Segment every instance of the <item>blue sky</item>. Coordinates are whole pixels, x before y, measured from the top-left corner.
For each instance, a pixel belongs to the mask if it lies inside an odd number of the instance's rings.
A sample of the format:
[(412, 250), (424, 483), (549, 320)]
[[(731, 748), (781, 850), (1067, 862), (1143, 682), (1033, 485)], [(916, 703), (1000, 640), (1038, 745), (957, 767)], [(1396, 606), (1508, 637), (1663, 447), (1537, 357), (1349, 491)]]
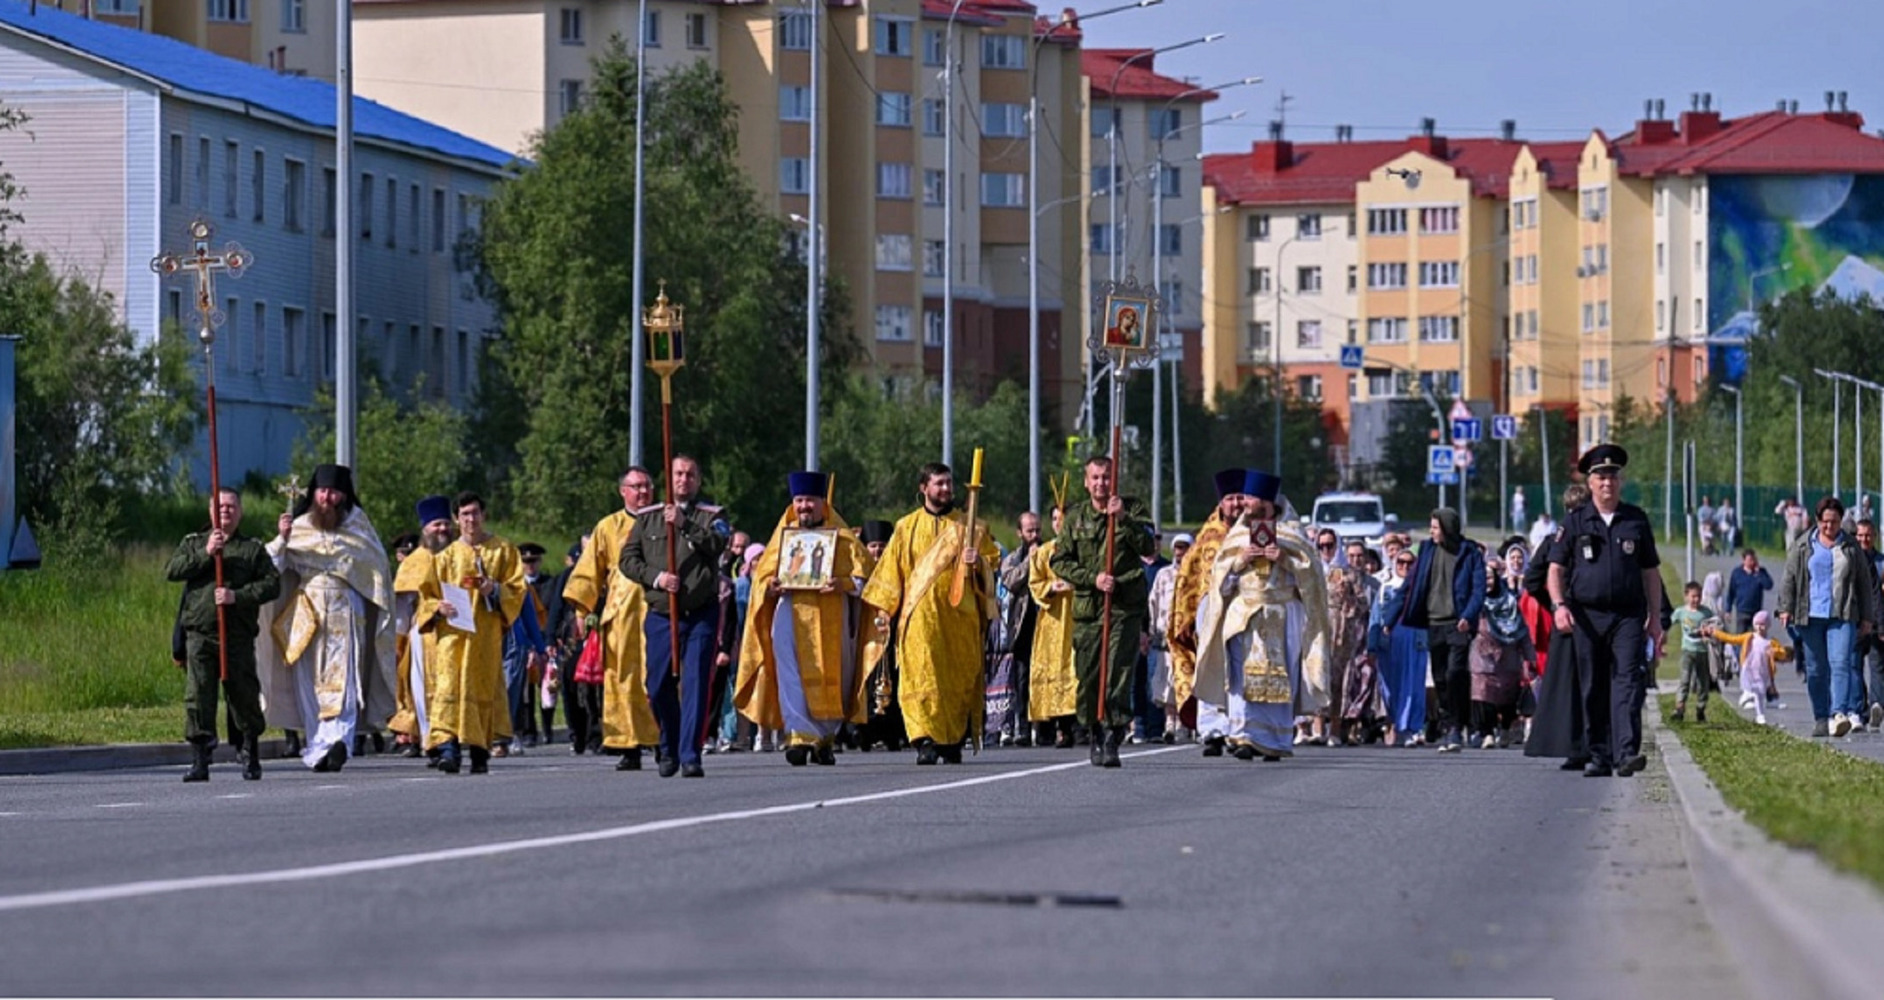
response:
[[(1287, 91), (1289, 134), (1297, 140), (1330, 140), (1336, 124), (1354, 125), (1356, 139), (1387, 139), (1414, 133), (1423, 117), (1435, 118), (1442, 133), (1461, 137), (1495, 134), (1502, 119), (1516, 119), (1520, 136), (1538, 140), (1580, 139), (1593, 126), (1618, 134), (1641, 115), (1644, 98), (1663, 98), (1669, 118), (1688, 108), (1691, 92), (1711, 91), (1716, 109), (1734, 115), (1772, 109), (1780, 97), (1799, 101), (1800, 112), (1824, 110), (1823, 92), (1842, 90), (1873, 131), (1884, 126), (1884, 63), (1876, 49), (1884, 34), (1884, 2), (1873, 0), (1585, 0), (1579, 4), (1510, 0), (1165, 0), (1162, 5), (1090, 21), (1086, 27), (1088, 47), (1163, 46), (1221, 30), (1227, 38), (1158, 57), (1158, 71), (1209, 86), (1256, 74), (1266, 82), (1227, 91), (1209, 108), (1209, 118), (1244, 109), (1244, 119), (1206, 129), (1205, 148), (1213, 152), (1241, 150), (1264, 135), (1281, 93)], [(1117, 0), (1071, 0), (1075, 9), (1093, 11), (1116, 5)], [(1070, 4), (1065, 0), (1037, 0), (1044, 14)]]

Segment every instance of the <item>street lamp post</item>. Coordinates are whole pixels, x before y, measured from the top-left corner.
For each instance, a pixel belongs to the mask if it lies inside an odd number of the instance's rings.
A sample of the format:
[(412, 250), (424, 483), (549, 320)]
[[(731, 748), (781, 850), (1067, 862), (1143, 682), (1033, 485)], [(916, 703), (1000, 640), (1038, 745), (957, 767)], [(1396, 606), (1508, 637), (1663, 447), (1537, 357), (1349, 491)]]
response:
[[(1069, 21), (1063, 18), (1038, 34), (1035, 40), (1030, 67), (1030, 83), (1028, 121), (1029, 190), (1027, 203), (1030, 207), (1028, 241), (1029, 283), (1029, 487), (1029, 510), (1041, 512), (1041, 473), (1040, 432), (1041, 411), (1039, 259), (1039, 217), (1044, 208), (1039, 205), (1039, 57), (1044, 44)], [(1164, 0), (1138, 0), (1070, 19), (1072, 25), (1118, 13), (1159, 4)], [(1075, 197), (1054, 202), (1058, 204), (1080, 198)], [(1062, 302), (1062, 324), (1064, 328), (1064, 306)]]
[(944, 156), (943, 194), (944, 208), (942, 338), (942, 464), (952, 462), (953, 372), (953, 347), (954, 173), (954, 88), (957, 64), (955, 26), (958, 14), (965, 0), (954, 0), (945, 30), (943, 124)]
[[(644, 283), (645, 123), (647, 0), (637, 0), (634, 162), (634, 198), (631, 293), (636, 312), (643, 308)], [(631, 336), (629, 461), (631, 465), (643, 464), (643, 414), (645, 351), (642, 336)]]
[(1722, 383), (1721, 388), (1735, 397), (1735, 498), (1736, 518), (1744, 518), (1743, 472), (1744, 454), (1743, 418), (1744, 414), (1744, 396), (1740, 388)]
[(819, 325), (821, 277), (820, 255), (822, 231), (818, 221), (820, 214), (820, 71), (819, 44), (823, 0), (809, 0), (811, 43), (809, 54), (810, 96), (808, 171), (810, 175), (808, 188), (807, 257), (805, 436), (805, 470), (815, 471), (819, 468), (820, 388), (820, 334)]
[[(1795, 396), (1795, 501), (1801, 504), (1805, 503), (1803, 480), (1803, 384), (1797, 379), (1788, 375), (1780, 374), (1779, 380), (1793, 388)], [(1743, 511), (1740, 516), (1745, 516)]]
[[(1834, 409), (1832, 463), (1832, 496), (1839, 495), (1841, 483), (1841, 458), (1842, 444), (1841, 440), (1842, 394), (1843, 373), (1814, 368), (1814, 374), (1826, 379), (1832, 383), (1834, 390)], [(1804, 504), (1804, 498), (1800, 497), (1800, 504)]]

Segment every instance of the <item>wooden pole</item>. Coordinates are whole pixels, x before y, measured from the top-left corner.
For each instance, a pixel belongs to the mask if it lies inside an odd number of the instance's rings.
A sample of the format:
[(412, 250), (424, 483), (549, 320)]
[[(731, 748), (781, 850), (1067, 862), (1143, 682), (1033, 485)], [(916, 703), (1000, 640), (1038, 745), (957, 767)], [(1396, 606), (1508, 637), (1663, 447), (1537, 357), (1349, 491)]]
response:
[[(675, 504), (672, 470), (673, 457), (671, 433), (671, 372), (661, 374), (663, 459), (667, 504)], [(670, 678), (680, 678), (680, 651), (678, 590), (668, 593), (668, 603), (670, 626)], [(678, 580), (676, 537), (677, 525), (666, 525), (666, 553), (668, 572)]]
[[(206, 402), (209, 448), (209, 468), (211, 491), (212, 531), (221, 528), (219, 458), (213, 346), (209, 337), (204, 336), (204, 355), (206, 378)], [(214, 601), (217, 617), (219, 666), (219, 679), (224, 683), (227, 679), (227, 636), (226, 607), (219, 601)], [(213, 556), (216, 590), (222, 590), (225, 584), (222, 546)]]
[[(1108, 504), (1117, 493), (1122, 431), (1122, 424), (1118, 416), (1123, 404), (1123, 388), (1126, 369), (1123, 352), (1119, 352), (1114, 359), (1114, 384), (1108, 474)], [(1106, 726), (1107, 677), (1112, 635), (1112, 617), (1113, 591), (1109, 589), (1103, 594), (1102, 631), (1096, 700), (1095, 725)], [(1115, 559), (1117, 519), (1108, 512), (1103, 572), (1110, 574)]]

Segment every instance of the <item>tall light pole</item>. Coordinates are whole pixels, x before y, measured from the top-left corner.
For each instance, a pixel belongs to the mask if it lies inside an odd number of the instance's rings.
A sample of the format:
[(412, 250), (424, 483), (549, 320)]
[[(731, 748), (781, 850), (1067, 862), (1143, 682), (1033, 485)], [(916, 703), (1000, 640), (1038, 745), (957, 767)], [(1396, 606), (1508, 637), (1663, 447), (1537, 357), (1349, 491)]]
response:
[(1805, 503), (1803, 479), (1803, 385), (1799, 380), (1789, 375), (1781, 374), (1779, 380), (1793, 388), (1795, 396), (1795, 501), (1803, 505)]
[(1740, 388), (1722, 383), (1721, 388), (1735, 397), (1735, 498), (1736, 518), (1744, 518), (1743, 472), (1744, 454), (1743, 420), (1744, 412), (1744, 396)]
[[(1039, 206), (1039, 66), (1041, 50), (1060, 28), (1122, 12), (1160, 4), (1164, 0), (1137, 0), (1137, 1), (1054, 22), (1037, 34), (1031, 55), (1028, 122), (1029, 192), (1027, 202), (1029, 209), (1028, 249), (1029, 275), (1029, 475), (1029, 510), (1041, 512), (1041, 472), (1040, 436), (1041, 412), (1039, 258), (1039, 217), (1048, 206)], [(1062, 301), (1062, 326), (1064, 330), (1066, 302)], [(1056, 200), (1057, 205), (1081, 196)]]
[(810, 74), (810, 108), (809, 123), (807, 257), (805, 436), (805, 470), (815, 471), (819, 468), (820, 396), (820, 303), (821, 277), (820, 254), (821, 245), (820, 206), (820, 69), (819, 46), (823, 0), (811, 0), (807, 4), (811, 17)]
[(942, 464), (950, 464), (952, 459), (953, 427), (953, 342), (954, 202), (954, 91), (957, 63), (955, 28), (957, 17), (965, 0), (954, 0), (945, 30), (943, 123), (944, 157), (943, 195), (944, 213), (942, 352)]
[[(1832, 495), (1836, 497), (1840, 493), (1841, 479), (1841, 418), (1843, 373), (1814, 368), (1814, 374), (1826, 379), (1832, 383), (1834, 390), (1834, 407), (1832, 465)], [(1800, 503), (1805, 505), (1805, 499), (1801, 496)]]
[(634, 304), (629, 320), (631, 346), (629, 460), (630, 465), (643, 465), (643, 413), (645, 353), (644, 339), (636, 328), (644, 302), (645, 139), (647, 0), (637, 0), (634, 176), (634, 200), (631, 293)]
[(356, 416), (357, 412), (355, 323), (353, 301), (354, 289), (352, 255), (355, 236), (353, 229), (353, 150), (351, 29), (352, 25), (351, 3), (338, 3), (336, 10), (336, 138), (335, 303), (337, 330), (335, 399), (336, 411), (336, 463), (351, 467), (355, 465)]

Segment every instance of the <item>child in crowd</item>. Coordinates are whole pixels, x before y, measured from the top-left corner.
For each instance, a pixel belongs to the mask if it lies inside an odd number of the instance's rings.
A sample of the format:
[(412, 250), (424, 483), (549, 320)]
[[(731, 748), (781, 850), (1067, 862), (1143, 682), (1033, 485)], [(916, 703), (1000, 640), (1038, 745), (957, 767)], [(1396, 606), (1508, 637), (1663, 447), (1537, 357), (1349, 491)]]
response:
[(1707, 638), (1704, 633), (1707, 626), (1716, 621), (1715, 611), (1703, 603), (1703, 589), (1700, 583), (1689, 581), (1684, 588), (1685, 605), (1673, 612), (1672, 619), (1680, 634), (1682, 667), (1674, 717), (1678, 721), (1685, 720), (1687, 703), (1691, 694), (1697, 695), (1696, 722), (1705, 722), (1707, 702), (1713, 683)]
[(1740, 708), (1754, 710), (1757, 723), (1767, 723), (1765, 712), (1766, 694), (1773, 684), (1774, 664), (1792, 659), (1792, 653), (1769, 637), (1770, 613), (1762, 610), (1753, 617), (1753, 632), (1737, 634), (1719, 631), (1712, 626), (1704, 626), (1710, 636), (1738, 648), (1740, 663)]

